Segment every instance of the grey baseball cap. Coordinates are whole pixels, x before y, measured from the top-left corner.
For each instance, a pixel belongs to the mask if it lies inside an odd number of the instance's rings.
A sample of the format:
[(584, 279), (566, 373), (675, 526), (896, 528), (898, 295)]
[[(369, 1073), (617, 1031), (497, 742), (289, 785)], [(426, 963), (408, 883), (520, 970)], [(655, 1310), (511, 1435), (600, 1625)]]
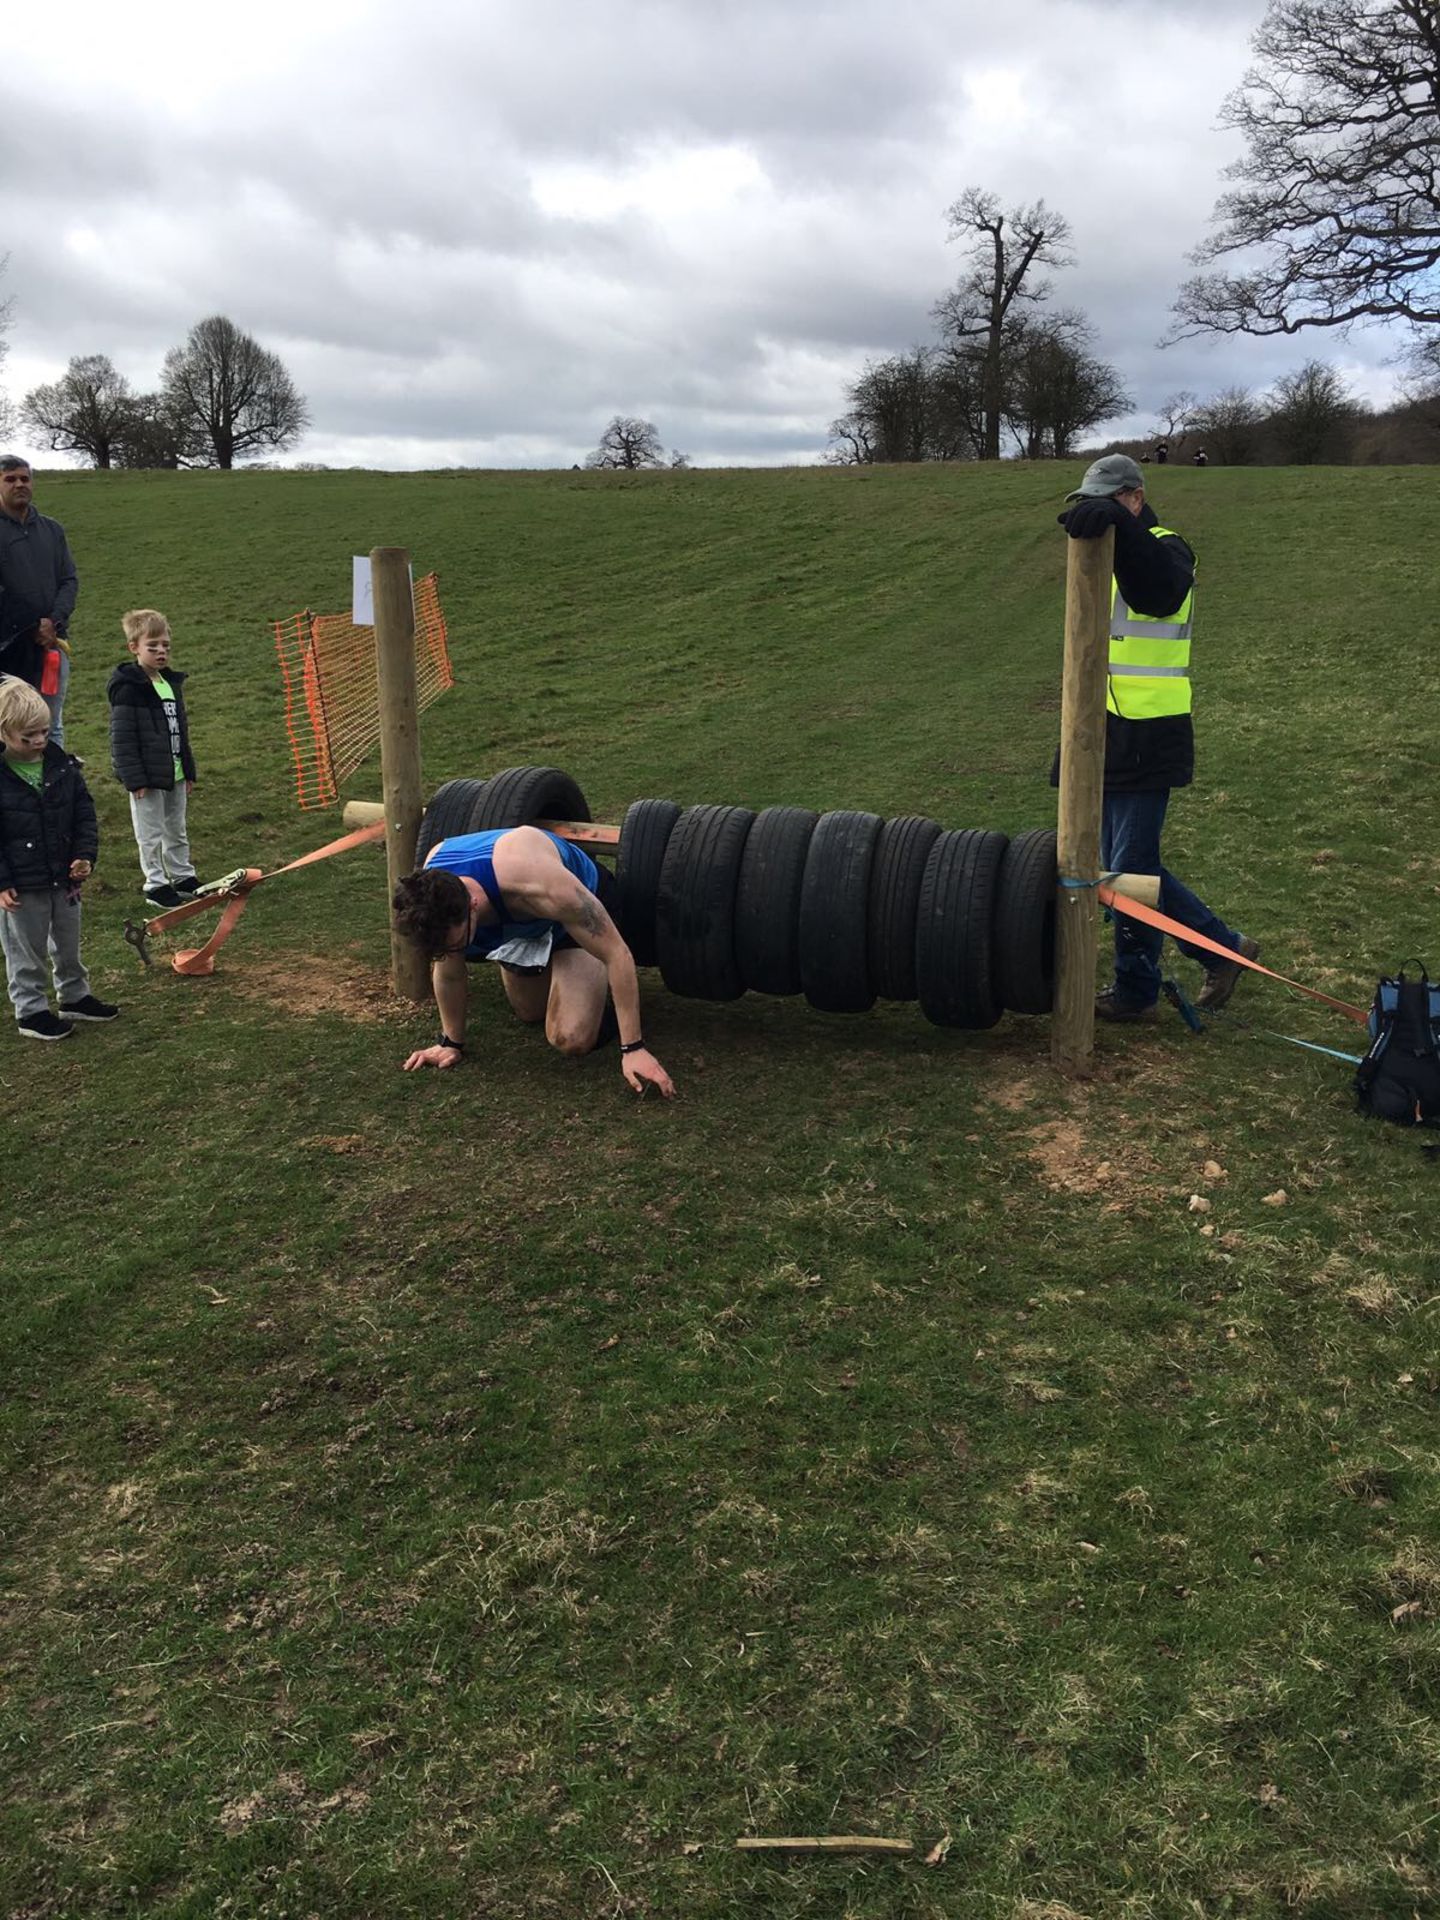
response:
[(1072, 501), (1080, 498), (1112, 496), (1121, 490), (1144, 487), (1145, 479), (1142, 469), (1134, 459), (1122, 453), (1112, 453), (1097, 459), (1086, 471), (1079, 487), (1066, 495), (1066, 501)]

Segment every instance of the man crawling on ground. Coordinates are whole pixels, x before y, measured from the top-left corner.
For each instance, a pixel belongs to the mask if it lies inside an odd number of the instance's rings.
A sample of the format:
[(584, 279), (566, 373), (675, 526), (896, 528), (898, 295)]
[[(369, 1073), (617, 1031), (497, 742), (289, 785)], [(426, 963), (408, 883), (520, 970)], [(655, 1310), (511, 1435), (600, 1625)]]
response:
[(435, 846), (422, 869), (399, 882), (392, 903), (396, 928), (428, 955), (442, 1031), (434, 1044), (410, 1053), (402, 1069), (453, 1068), (463, 1056), (468, 1006), (468, 963), (489, 960), (499, 964), (510, 1008), (523, 1023), (544, 1025), (549, 1044), (565, 1054), (585, 1055), (618, 1032), (621, 1069), (629, 1086), (640, 1095), (652, 1084), (668, 1099), (674, 1084), (642, 1038), (638, 982), (633, 958), (603, 901), (615, 883), (579, 846), (532, 826), (453, 836)]

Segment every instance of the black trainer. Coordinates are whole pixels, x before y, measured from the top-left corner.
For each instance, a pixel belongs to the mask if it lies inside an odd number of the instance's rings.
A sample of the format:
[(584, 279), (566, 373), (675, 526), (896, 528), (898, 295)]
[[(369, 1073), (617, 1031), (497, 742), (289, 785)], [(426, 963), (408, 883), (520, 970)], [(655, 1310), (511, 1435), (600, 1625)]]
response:
[(184, 896), (193, 896), (201, 885), (197, 876), (193, 875), (177, 878), (172, 883), (174, 888)]
[(151, 887), (147, 887), (144, 892), (144, 897), (150, 904), (167, 909), (185, 904), (186, 896), (167, 883)]
[(75, 1003), (61, 1003), (60, 1014), (64, 1019), (97, 1022), (107, 1022), (119, 1017), (120, 1007), (102, 1001), (92, 994), (87, 994)]
[(43, 1041), (61, 1041), (73, 1036), (73, 1027), (46, 1008), (18, 1021), (18, 1033), (25, 1038)]

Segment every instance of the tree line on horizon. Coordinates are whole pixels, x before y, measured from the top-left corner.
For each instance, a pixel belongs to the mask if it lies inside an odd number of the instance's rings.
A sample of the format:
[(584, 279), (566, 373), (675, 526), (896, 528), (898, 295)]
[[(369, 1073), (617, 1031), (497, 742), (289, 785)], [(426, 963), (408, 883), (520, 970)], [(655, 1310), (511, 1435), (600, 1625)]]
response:
[[(177, 469), (184, 467), (233, 468), (235, 460), (292, 446), (309, 422), (307, 405), (280, 359), (224, 315), (213, 315), (192, 326), (184, 343), (167, 352), (157, 388), (138, 393), (104, 353), (72, 357), (61, 379), (32, 388), (18, 406), (19, 419), (54, 451), (80, 454), (95, 468)], [(0, 332), (8, 318), (9, 302), (0, 308)]]
[[(1396, 358), (1403, 375), (1397, 405), (1373, 414), (1347, 392), (1339, 372), (1314, 358), (1280, 379), (1267, 397), (1233, 385), (1207, 400), (1175, 395), (1166, 435), (1195, 431), (1216, 461), (1440, 459), (1440, 95), (1440, 12), (1431, 0), (1273, 0), (1251, 42), (1257, 61), (1225, 104), (1221, 119), (1247, 142), (1216, 208), (1216, 229), (1193, 256), (1204, 270), (1181, 285), (1166, 345), (1204, 333), (1266, 337), (1380, 321), (1405, 328)], [(970, 247), (966, 271), (932, 311), (939, 339), (866, 364), (830, 430), (829, 459), (838, 463), (999, 458), (1003, 449), (1033, 457), (1069, 455), (1082, 435), (1130, 408), (1122, 377), (1088, 351), (1094, 334), (1080, 313), (1044, 313), (1051, 289), (1036, 269), (1069, 264), (1067, 222), (1043, 203), (1005, 208), (995, 194), (972, 186), (947, 212), (951, 232)]]

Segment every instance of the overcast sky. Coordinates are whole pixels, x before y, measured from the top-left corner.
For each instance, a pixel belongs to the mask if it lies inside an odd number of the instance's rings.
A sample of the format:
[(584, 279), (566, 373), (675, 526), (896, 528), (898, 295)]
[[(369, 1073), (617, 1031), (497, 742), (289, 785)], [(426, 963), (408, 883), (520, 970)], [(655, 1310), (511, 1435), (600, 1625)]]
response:
[(155, 386), (164, 354), (201, 316), (222, 311), (281, 355), (310, 404), (310, 433), (285, 458), (382, 467), (567, 465), (585, 457), (613, 413), (642, 415), (698, 465), (816, 461), (862, 363), (934, 337), (929, 309), (961, 270), (944, 211), (971, 184), (1015, 202), (1043, 198), (1071, 221), (1076, 265), (1056, 277), (1056, 300), (1087, 312), (1140, 409), (1114, 431), (1148, 431), (1159, 399), (1178, 387), (1262, 386), (1315, 353), (1341, 364), (1367, 398), (1390, 395), (1387, 336), (1191, 342), (1160, 352), (1170, 305), (1238, 145), (1216, 125), (1224, 96), (1240, 81), (1265, 0), (1003, 0), (414, 0), (408, 9), (356, 0), (252, 0), (238, 12), (164, 0), (130, 8), (63, 0), (8, 34), (0, 88), (8, 160), (0, 239), (14, 315), (4, 384), (13, 400), (82, 353), (105, 352), (138, 387)]

